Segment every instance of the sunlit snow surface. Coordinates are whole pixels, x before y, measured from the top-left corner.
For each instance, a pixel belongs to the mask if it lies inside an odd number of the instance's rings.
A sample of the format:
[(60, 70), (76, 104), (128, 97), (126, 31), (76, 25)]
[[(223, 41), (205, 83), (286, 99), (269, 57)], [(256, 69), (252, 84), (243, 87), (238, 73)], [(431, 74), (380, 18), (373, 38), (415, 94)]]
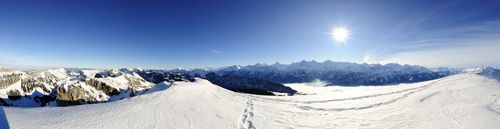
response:
[(193, 83), (176, 83), (167, 89), (115, 102), (66, 107), (18, 108), (8, 107), (4, 108), (10, 128), (112, 128), (116, 129), (131, 128), (204, 128), (211, 129), (260, 128), (264, 129), (277, 128), (415, 128), (448, 128), (452, 129), (465, 128), (500, 128), (500, 84), (496, 80), (470, 73), (466, 73), (425, 82), (393, 86), (331, 87), (308, 86), (304, 84), (286, 84), (291, 87), (306, 95), (288, 96), (263, 96), (234, 93), (214, 85), (207, 81), (199, 79)]

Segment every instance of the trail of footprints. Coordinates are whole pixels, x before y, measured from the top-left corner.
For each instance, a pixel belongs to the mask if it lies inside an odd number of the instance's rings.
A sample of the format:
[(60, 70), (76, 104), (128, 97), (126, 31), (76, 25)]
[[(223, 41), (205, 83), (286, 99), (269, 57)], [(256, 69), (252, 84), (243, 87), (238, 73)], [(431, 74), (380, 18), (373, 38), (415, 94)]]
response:
[(243, 112), (238, 125), (239, 125), (239, 129), (255, 129), (255, 127), (252, 122), (252, 119), (254, 115), (253, 110), (253, 104), (252, 99), (250, 99), (246, 102), (246, 106)]

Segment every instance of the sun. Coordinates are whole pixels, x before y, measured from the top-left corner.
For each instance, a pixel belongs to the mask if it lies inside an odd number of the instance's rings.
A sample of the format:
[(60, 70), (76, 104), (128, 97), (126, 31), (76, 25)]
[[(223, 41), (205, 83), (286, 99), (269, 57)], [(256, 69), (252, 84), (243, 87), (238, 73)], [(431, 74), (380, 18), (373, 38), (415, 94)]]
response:
[(350, 34), (348, 30), (346, 28), (342, 27), (337, 27), (339, 28), (335, 28), (331, 34), (332, 38), (338, 43), (343, 43), (347, 41), (347, 39), (349, 39)]

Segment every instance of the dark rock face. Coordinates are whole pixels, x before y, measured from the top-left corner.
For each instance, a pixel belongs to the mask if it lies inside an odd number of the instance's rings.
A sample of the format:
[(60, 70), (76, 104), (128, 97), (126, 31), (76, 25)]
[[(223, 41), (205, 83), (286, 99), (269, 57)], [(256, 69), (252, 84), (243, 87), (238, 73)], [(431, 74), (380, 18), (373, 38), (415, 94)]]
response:
[(43, 106), (47, 106), (48, 103), (56, 100), (56, 97), (53, 95), (44, 95), (40, 96), (36, 96), (32, 98), (43, 107)]
[(210, 73), (205, 76), (206, 79), (215, 84), (227, 89), (238, 92), (242, 92), (255, 94), (268, 95), (274, 95), (270, 92), (274, 92), (287, 93), (291, 95), (298, 92), (294, 90), (281, 84), (261, 79), (250, 78), (238, 76), (224, 75), (218, 75), (215, 73)]
[(21, 98), (22, 97), (21, 93), (17, 90), (11, 90), (7, 92), (8, 98), (12, 100), (17, 100)]
[(100, 73), (96, 73), (98, 74), (95, 74), (94, 78), (103, 78), (104, 76)]
[(193, 75), (186, 71), (187, 72), (174, 72), (170, 71), (154, 70), (137, 70), (133, 72), (135, 72), (140, 76), (147, 81), (157, 84), (158, 83), (166, 81), (169, 82), (183, 81), (187, 82), (191, 82), (195, 81), (194, 77), (198, 77), (200, 76)]

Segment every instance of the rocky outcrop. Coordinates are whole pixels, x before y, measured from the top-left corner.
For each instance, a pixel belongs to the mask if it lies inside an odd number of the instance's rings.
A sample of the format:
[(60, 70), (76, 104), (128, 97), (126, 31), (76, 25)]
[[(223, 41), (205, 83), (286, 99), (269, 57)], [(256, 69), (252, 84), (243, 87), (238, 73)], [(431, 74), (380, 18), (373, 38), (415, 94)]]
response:
[(144, 85), (142, 84), (147, 83), (144, 79), (135, 77), (124, 76), (124, 78), (129, 82), (127, 83), (129, 87), (133, 89), (146, 88), (147, 86), (148, 85)]
[(31, 78), (25, 78), (27, 79), (22, 79), (21, 82), (21, 89), (26, 93), (30, 93), (36, 89), (34, 88), (39, 88), (43, 90), (44, 92), (49, 93), (52, 91), (49, 88), (45, 87), (45, 85), (41, 82), (38, 80)]
[(9, 74), (1, 76), (0, 77), (0, 89), (4, 89), (13, 84), (16, 83), (21, 80), (21, 74), (12, 73), (14, 74)]
[(153, 70), (135, 70), (134, 72), (136, 73), (144, 79), (149, 82), (156, 83), (154, 84), (160, 83), (166, 81), (171, 83), (174, 82), (182, 81), (187, 82), (191, 82), (195, 81), (194, 77), (200, 77), (202, 76), (197, 74), (193, 75), (190, 75), (193, 73), (190, 71), (171, 71)]
[(92, 78), (85, 80), (85, 82), (86, 84), (91, 86), (95, 88), (97, 90), (103, 91), (106, 95), (110, 96), (114, 95), (118, 95), (120, 92), (119, 90), (106, 84), (107, 83), (104, 83), (96, 79)]
[(97, 100), (96, 100), (88, 95), (88, 93), (82, 87), (80, 83), (77, 83), (70, 85), (67, 87), (61, 86), (57, 88), (57, 90), (56, 103), (60, 106), (66, 106), (77, 105), (93, 103), (97, 103)]
[(17, 100), (21, 98), (22, 97), (21, 93), (17, 90), (9, 90), (7, 93), (8, 98), (12, 100)]
[(59, 78), (51, 73), (50, 73), (43, 71), (36, 71), (34, 72), (28, 72), (27, 74), (28, 78), (31, 78), (40, 82), (46, 83), (49, 84), (53, 84), (62, 79), (63, 78)]

